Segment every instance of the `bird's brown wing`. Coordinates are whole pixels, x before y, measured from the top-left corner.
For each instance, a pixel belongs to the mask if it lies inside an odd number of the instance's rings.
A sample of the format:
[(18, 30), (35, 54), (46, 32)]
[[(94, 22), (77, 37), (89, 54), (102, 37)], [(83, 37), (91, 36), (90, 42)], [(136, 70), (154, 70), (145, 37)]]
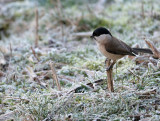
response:
[(107, 51), (113, 54), (124, 55), (136, 55), (132, 53), (134, 53), (131, 47), (126, 44), (122, 41), (117, 39), (118, 38), (113, 37), (112, 42), (107, 42), (109, 43), (105, 44), (105, 47), (106, 51)]

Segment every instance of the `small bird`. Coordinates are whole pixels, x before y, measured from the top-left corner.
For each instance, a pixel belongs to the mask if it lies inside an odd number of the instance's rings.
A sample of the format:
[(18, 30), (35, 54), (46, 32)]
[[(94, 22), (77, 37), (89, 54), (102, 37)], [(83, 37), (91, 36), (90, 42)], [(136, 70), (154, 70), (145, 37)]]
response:
[(91, 37), (91, 38), (96, 40), (96, 43), (101, 53), (106, 57), (108, 58), (106, 59), (111, 59), (113, 61), (106, 69), (106, 71), (110, 70), (116, 62), (119, 59), (125, 56), (126, 55), (136, 56), (139, 52), (153, 54), (151, 50), (146, 48), (132, 48), (122, 41), (113, 36), (112, 35), (109, 30), (103, 27), (98, 27), (100, 28), (95, 29)]

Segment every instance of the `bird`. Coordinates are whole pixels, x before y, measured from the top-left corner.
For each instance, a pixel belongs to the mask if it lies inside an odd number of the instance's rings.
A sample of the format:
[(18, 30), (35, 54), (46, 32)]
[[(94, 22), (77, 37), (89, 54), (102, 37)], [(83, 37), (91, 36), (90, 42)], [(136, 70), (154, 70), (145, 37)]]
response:
[(114, 65), (117, 61), (118, 60), (126, 55), (128, 55), (135, 56), (139, 54), (137, 53), (146, 53), (153, 54), (153, 53), (150, 49), (146, 48), (132, 48), (124, 42), (117, 38), (113, 36), (109, 30), (104, 27), (100, 27), (96, 29), (95, 29), (90, 37), (95, 40), (96, 40), (96, 45), (97, 43), (98, 48), (100, 51), (107, 59), (112, 60), (112, 63), (106, 68), (106, 72), (107, 71), (113, 68)]

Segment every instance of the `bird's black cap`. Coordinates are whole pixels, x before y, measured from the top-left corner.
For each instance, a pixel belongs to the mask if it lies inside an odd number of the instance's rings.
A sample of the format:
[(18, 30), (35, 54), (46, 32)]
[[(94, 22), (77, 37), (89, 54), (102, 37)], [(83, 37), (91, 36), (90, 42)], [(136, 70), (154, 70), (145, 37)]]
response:
[(107, 29), (103, 27), (98, 27), (100, 28), (95, 29), (91, 37), (92, 38), (95, 36), (99, 36), (103, 34), (108, 34), (112, 36), (108, 29)]

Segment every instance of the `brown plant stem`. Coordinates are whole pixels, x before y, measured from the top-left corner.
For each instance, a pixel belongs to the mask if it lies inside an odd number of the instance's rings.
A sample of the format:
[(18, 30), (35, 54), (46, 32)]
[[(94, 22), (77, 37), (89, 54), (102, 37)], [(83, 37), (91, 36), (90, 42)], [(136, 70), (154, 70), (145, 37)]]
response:
[[(112, 74), (113, 72), (112, 68), (106, 71), (107, 75), (107, 81), (108, 89), (110, 92), (114, 92), (113, 82), (113, 78)], [(106, 62), (107, 67), (109, 67), (111, 63), (111, 60), (110, 59), (107, 61)]]
[(36, 23), (35, 30), (36, 31), (35, 34), (35, 47), (38, 47), (39, 36), (38, 33), (39, 22), (38, 13), (38, 9), (36, 9), (35, 12), (35, 18), (36, 16), (35, 23)]
[(58, 79), (55, 69), (54, 65), (51, 61), (50, 63), (50, 67), (52, 71), (53, 83), (53, 88), (54, 86), (54, 79), (56, 81), (56, 85), (57, 85), (59, 91), (61, 91), (61, 87), (59, 82)]
[(40, 61), (36, 54), (34, 49), (33, 48), (32, 46), (31, 48), (32, 52), (34, 56), (37, 60), (39, 62)]

